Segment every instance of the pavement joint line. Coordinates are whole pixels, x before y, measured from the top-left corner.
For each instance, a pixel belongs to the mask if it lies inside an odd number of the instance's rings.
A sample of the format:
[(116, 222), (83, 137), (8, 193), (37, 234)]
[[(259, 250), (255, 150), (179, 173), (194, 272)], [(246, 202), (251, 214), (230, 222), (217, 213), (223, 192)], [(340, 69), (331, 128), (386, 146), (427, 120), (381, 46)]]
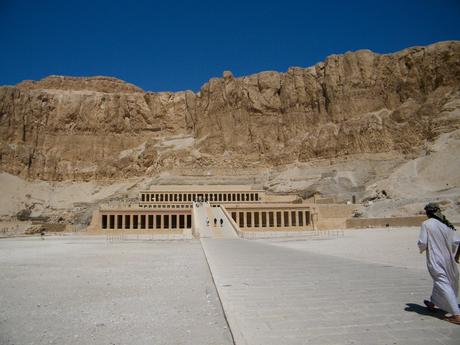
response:
[(227, 312), (222, 300), (219, 289), (218, 288), (215, 281), (213, 272), (210, 266), (210, 264), (207, 256), (206, 251), (203, 246), (203, 241), (200, 237), (200, 245), (205, 258), (208, 269), (214, 286), (221, 306), (226, 324), (227, 324), (228, 329), (231, 336), (233, 345), (239, 345), (241, 344), (237, 344), (235, 340), (235, 336), (229, 321)]

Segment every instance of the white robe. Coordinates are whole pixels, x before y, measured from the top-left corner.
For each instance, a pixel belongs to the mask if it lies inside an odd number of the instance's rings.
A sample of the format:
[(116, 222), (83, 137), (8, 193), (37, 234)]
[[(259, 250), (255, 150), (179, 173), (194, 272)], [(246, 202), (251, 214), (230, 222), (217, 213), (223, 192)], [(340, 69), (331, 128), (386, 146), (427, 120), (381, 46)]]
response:
[(456, 247), (454, 240), (454, 231), (441, 222), (434, 218), (430, 218), (422, 223), (418, 244), (421, 253), (426, 250), (426, 257), (428, 270), (434, 282), (431, 298), (432, 302), (441, 309), (453, 315), (460, 315), (460, 311), (457, 300), (459, 285), (459, 274), (456, 263), (454, 259)]

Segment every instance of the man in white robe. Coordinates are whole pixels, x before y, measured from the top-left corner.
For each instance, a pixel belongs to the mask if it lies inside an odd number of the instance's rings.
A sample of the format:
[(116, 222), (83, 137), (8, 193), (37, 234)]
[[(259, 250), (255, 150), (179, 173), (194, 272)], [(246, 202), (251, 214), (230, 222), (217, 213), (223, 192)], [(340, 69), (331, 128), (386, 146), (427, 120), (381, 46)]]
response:
[(459, 274), (454, 257), (456, 252), (457, 247), (454, 241), (454, 233), (455, 229), (441, 213), (438, 205), (430, 203), (424, 208), (429, 219), (422, 223), (418, 244), (421, 253), (426, 251), (427, 268), (434, 282), (431, 298), (431, 301), (425, 301), (425, 303), (431, 310), (436, 306), (451, 314), (446, 320), (460, 325), (460, 311), (457, 300), (459, 284)]

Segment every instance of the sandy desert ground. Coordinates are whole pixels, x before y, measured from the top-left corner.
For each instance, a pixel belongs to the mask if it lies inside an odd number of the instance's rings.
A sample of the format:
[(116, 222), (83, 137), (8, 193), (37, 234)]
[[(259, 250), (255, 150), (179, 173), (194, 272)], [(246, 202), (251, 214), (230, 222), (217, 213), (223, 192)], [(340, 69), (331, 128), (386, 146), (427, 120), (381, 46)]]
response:
[(63, 236), (43, 239), (37, 237), (0, 240), (0, 345), (25, 344), (167, 344), (232, 344), (231, 337), (224, 318), (221, 306), (200, 245), (198, 241), (156, 242), (106, 242), (104, 238), (90, 238), (79, 236)]

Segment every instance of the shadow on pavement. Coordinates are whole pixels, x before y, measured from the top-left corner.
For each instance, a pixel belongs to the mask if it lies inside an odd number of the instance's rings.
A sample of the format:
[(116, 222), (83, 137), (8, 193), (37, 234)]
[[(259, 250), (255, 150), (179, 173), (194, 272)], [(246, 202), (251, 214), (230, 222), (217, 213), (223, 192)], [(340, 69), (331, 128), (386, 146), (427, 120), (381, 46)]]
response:
[(431, 311), (427, 308), (424, 306), (417, 304), (411, 303), (407, 303), (406, 305), (407, 307), (403, 310), (410, 312), (415, 312), (419, 314), (420, 315), (429, 316), (443, 320), (445, 317), (446, 312), (442, 311), (443, 310), (438, 309), (435, 311)]

